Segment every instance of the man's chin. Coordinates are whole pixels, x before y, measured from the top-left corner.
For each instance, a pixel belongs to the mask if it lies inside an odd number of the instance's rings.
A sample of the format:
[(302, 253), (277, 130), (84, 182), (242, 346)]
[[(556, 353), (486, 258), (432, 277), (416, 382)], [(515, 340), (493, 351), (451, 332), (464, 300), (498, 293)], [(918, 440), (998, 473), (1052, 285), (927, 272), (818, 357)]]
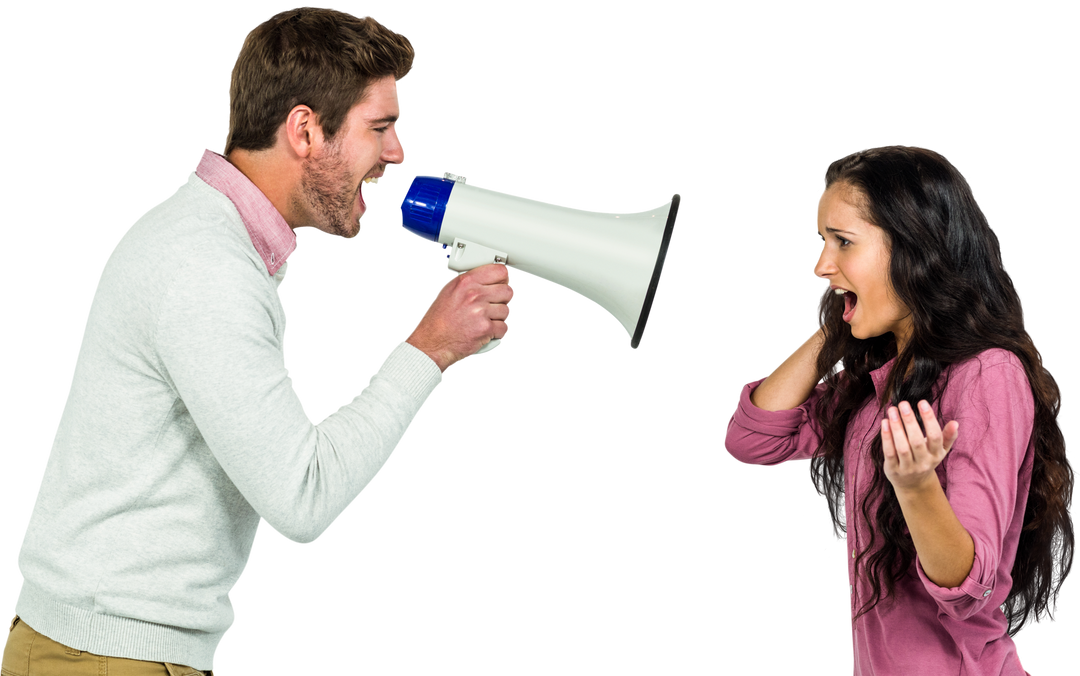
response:
[(360, 239), (360, 235), (364, 233), (364, 225), (360, 224), (353, 228), (343, 231), (336, 228), (331, 228), (323, 226), (316, 226), (309, 228), (299, 228), (302, 230), (312, 230), (328, 238), (335, 240), (344, 240), (347, 242), (352, 242)]

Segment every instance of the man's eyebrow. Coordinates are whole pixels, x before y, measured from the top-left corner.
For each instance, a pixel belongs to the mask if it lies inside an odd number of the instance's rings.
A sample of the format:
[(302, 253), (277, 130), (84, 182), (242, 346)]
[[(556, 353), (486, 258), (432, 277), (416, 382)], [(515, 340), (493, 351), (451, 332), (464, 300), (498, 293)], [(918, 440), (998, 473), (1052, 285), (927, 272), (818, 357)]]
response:
[(396, 115), (392, 115), (381, 118), (372, 120), (368, 120), (368, 124), (371, 125), (388, 124), (396, 122), (398, 118)]

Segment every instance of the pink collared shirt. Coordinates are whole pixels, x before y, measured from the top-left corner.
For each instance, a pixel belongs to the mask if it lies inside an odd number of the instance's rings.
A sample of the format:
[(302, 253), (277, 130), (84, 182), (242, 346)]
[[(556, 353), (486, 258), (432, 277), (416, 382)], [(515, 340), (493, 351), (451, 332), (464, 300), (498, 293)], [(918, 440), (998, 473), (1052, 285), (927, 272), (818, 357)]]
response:
[(296, 247), (296, 235), (266, 196), (238, 169), (219, 154), (206, 150), (196, 171), (198, 177), (230, 199), (237, 209), (256, 250), (262, 258), (271, 277), (277, 272)]
[[(959, 420), (960, 436), (936, 471), (953, 511), (974, 540), (975, 554), (971, 572), (958, 588), (941, 588), (927, 578), (917, 559), (898, 583), (894, 599), (883, 601), (852, 624), (855, 675), (1024, 675), (1014, 643), (1007, 633), (1007, 621), (1000, 607), (1011, 589), (1011, 575), (1031, 479), (1033, 452), (1030, 442), (1035, 408), (1025, 372), (1015, 354), (994, 348), (950, 368), (948, 385), (939, 403), (942, 421)], [(749, 396), (761, 380), (746, 386), (728, 429), (726, 445), (731, 454), (742, 462), (770, 465), (789, 460), (811, 458), (821, 441), (814, 413), (824, 390), (820, 384), (805, 403), (792, 410), (771, 412), (755, 407)], [(867, 525), (857, 511), (872, 478), (873, 464), (868, 452), (884, 415), (877, 401), (868, 401), (848, 425), (845, 450), (845, 508), (852, 617), (869, 593), (869, 583), (855, 577), (854, 556), (869, 539)], [(894, 361), (871, 373), (879, 400)]]

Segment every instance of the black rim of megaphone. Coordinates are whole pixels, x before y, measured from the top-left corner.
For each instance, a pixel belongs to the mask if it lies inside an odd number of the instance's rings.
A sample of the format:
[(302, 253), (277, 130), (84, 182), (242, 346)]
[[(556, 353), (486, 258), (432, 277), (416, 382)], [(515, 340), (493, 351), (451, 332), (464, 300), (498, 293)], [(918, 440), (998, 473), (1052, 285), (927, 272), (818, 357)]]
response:
[(638, 322), (631, 341), (631, 347), (636, 349), (641, 339), (649, 315), (664, 263), (680, 201), (680, 196), (676, 193), (672, 199), (670, 209), (654, 269)]

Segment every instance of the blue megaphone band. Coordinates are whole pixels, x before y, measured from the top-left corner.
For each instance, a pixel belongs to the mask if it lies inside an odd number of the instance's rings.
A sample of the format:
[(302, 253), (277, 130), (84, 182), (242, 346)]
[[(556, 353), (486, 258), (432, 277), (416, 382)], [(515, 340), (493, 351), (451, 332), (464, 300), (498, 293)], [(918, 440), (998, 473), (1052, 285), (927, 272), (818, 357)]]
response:
[(419, 176), (414, 179), (401, 206), (404, 228), (420, 236), (433, 241), (438, 241), (447, 202), (456, 182), (451, 180), (426, 176)]

